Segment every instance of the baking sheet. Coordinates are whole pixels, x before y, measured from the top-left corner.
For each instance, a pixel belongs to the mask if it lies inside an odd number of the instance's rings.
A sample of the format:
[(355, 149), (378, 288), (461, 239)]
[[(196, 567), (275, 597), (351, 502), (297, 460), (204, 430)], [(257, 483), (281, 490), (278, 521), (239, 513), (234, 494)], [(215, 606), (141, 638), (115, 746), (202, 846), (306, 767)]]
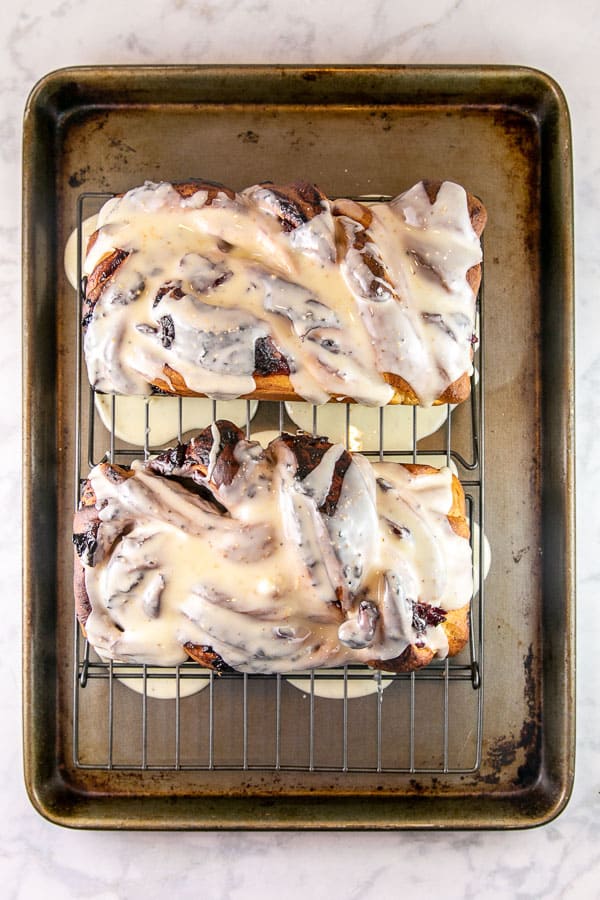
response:
[[(40, 812), (54, 821), (80, 827), (279, 828), (516, 827), (538, 824), (555, 816), (568, 800), (573, 775), (574, 607), (573, 512), (572, 186), (568, 113), (561, 92), (547, 76), (529, 70), (504, 68), (425, 68), (135, 67), (60, 70), (36, 86), (26, 109), (24, 139), (24, 395), (25, 447), (24, 664), (25, 770), (29, 793)], [(185, 180), (198, 175), (239, 187), (261, 180), (314, 179), (330, 194), (398, 193), (423, 177), (457, 180), (483, 199), (490, 216), (485, 238), (486, 530), (493, 548), (485, 617), (484, 730), (481, 768), (468, 776), (260, 771), (105, 771), (75, 766), (72, 742), (72, 664), (71, 529), (74, 446), (75, 320), (72, 290), (63, 275), (62, 250), (75, 221), (81, 191), (122, 191), (146, 179)]]

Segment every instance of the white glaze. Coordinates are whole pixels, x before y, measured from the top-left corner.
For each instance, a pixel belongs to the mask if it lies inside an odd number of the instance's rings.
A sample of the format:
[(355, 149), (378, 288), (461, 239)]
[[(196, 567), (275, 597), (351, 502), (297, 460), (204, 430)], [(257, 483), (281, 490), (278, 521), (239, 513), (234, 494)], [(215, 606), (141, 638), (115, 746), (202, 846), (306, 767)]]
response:
[[(65, 274), (72, 287), (76, 290), (78, 289), (77, 278), (78, 271), (77, 256), (78, 232), (75, 228), (71, 233), (65, 246), (64, 257), (64, 264)], [(82, 234), (81, 257), (81, 271), (83, 272), (85, 261), (87, 244), (91, 234), (97, 229), (98, 216), (95, 214), (83, 220), (81, 224)]]
[[(374, 450), (379, 448), (380, 436), (380, 409), (350, 404), (349, 447), (352, 451)], [(413, 407), (398, 405), (391, 405), (384, 408), (383, 445), (384, 450), (410, 450), (413, 444)], [(330, 440), (337, 442), (346, 442), (346, 405), (330, 403), (318, 409), (317, 418), (317, 432), (328, 436)], [(437, 431), (446, 421), (448, 410), (446, 404), (424, 408), (416, 407), (416, 437), (417, 441)], [(302, 402), (286, 402), (285, 407), (292, 421), (302, 430), (311, 433), (313, 428), (313, 406)]]
[[(349, 669), (346, 677), (333, 677), (330, 672), (327, 678), (311, 677), (307, 670), (305, 678), (287, 678), (289, 684), (306, 694), (310, 694), (311, 688), (315, 696), (327, 699), (343, 700), (345, 695), (349, 700), (373, 694), (389, 685), (390, 680), (384, 676), (380, 680), (376, 674), (371, 673), (371, 677), (364, 679), (364, 673)], [(478, 591), (480, 559), (479, 550), (480, 528), (477, 522), (473, 521), (471, 531), (471, 540), (473, 560), (473, 583), (475, 587), (475, 595)], [(319, 411), (319, 422), (321, 417), (345, 422), (344, 410), (334, 405), (328, 405)], [(252, 432), (251, 440), (259, 442), (264, 448), (280, 435), (276, 430)], [(483, 581), (487, 578), (491, 564), (491, 549), (487, 536), (483, 534)], [(440, 467), (440, 457), (419, 452), (418, 457), (419, 464)], [(412, 410), (398, 406), (386, 408), (385, 417), (402, 413), (404, 418), (409, 415), (412, 428)], [(432, 407), (426, 410), (418, 410), (419, 419), (436, 415), (445, 414), (444, 407)], [(352, 409), (353, 415), (358, 414), (369, 413), (378, 424), (379, 411), (357, 407)], [(306, 410), (310, 419), (311, 411), (304, 403), (285, 405), (299, 411)], [(453, 475), (458, 475), (457, 466), (452, 458), (448, 464)], [(339, 436), (334, 433), (332, 440), (341, 440), (342, 427)], [(365, 449), (369, 449), (369, 433), (367, 431)], [(363, 446), (351, 446), (351, 450), (360, 451)], [(393, 445), (401, 448), (400, 442)], [(317, 669), (315, 677), (321, 673)], [(373, 433), (377, 426), (373, 424)], [(402, 461), (399, 456), (396, 461)]]
[[(286, 679), (288, 683), (306, 695), (313, 693), (315, 697), (334, 700), (353, 699), (369, 696), (387, 688), (393, 680), (381, 673), (375, 673), (369, 669), (349, 669), (345, 677), (340, 676), (334, 677), (328, 669), (320, 670), (316, 669), (312, 679), (310, 671), (300, 672), (298, 677)], [(174, 678), (150, 678), (145, 682), (148, 696), (158, 699), (174, 699), (177, 693), (177, 685)], [(209, 674), (202, 675), (200, 670), (198, 677), (179, 680), (179, 697), (188, 697), (203, 690), (209, 685)], [(480, 529), (477, 522), (473, 522), (471, 541), (473, 552), (473, 583), (477, 593), (479, 581), (479, 567), (480, 563), (479, 548)], [(137, 677), (129, 677), (118, 673), (114, 676), (125, 686), (140, 694), (144, 692), (143, 669), (132, 670)], [(278, 438), (279, 432), (273, 431), (252, 433), (251, 440), (256, 441), (266, 448), (270, 442)], [(491, 562), (491, 552), (488, 538), (483, 535), (483, 579), (487, 578)], [(439, 457), (419, 454), (419, 464), (435, 466), (439, 465)], [(157, 667), (148, 667), (148, 674), (159, 675), (163, 670)], [(451, 459), (450, 468), (453, 473), (457, 474), (456, 464)], [(207, 401), (187, 399), (193, 403), (207, 403)], [(121, 401), (140, 398), (116, 398)], [(337, 456), (338, 448), (331, 448), (336, 452), (331, 457)], [(227, 405), (229, 413), (232, 404)], [(266, 583), (260, 585), (265, 589)]]
[[(481, 531), (478, 521), (473, 520), (471, 528), (471, 540), (473, 563), (473, 582), (476, 594), (478, 590), (479, 580), (480, 554), (479, 543)], [(482, 561), (483, 580), (487, 579), (490, 570), (492, 559), (491, 547), (486, 534), (483, 534)], [(266, 448), (270, 442), (276, 440), (280, 434), (275, 430), (251, 432), (251, 440), (256, 441)], [(438, 455), (419, 452), (417, 459), (419, 465), (426, 465), (436, 468), (440, 468), (440, 463), (444, 458)], [(449, 467), (452, 473), (458, 477), (458, 469), (452, 457), (449, 462)], [(398, 457), (391, 457), (392, 462), (406, 462), (406, 458)], [(390, 411), (401, 410), (401, 407), (391, 407)], [(322, 412), (336, 408), (327, 406)], [(360, 450), (360, 447), (350, 447), (354, 450)], [(329, 684), (333, 683), (332, 679), (328, 679)], [(428, 411), (440, 409), (435, 407)], [(324, 693), (318, 696), (326, 696)]]
[[(159, 447), (175, 441), (179, 434), (180, 426), (182, 435), (193, 430), (199, 430), (210, 424), (213, 419), (213, 401), (201, 398), (184, 397), (179, 398), (156, 395), (143, 397), (103, 394), (96, 393), (94, 397), (95, 407), (104, 426), (110, 432), (113, 426), (112, 419), (113, 396), (115, 406), (114, 433), (117, 438), (135, 446), (144, 446), (146, 434), (146, 407), (148, 407), (148, 446)], [(247, 417), (247, 401), (228, 401), (226, 411), (227, 419), (241, 427), (245, 426)], [(250, 401), (250, 419), (255, 415), (258, 405), (258, 401)], [(181, 402), (181, 423), (179, 412)]]
[[(465, 278), (467, 269), (481, 260), (480, 245), (470, 223), (464, 189), (445, 182), (432, 206), (421, 184), (387, 204), (370, 204), (373, 217), (365, 250), (336, 247), (334, 221), (328, 201), (322, 201), (323, 211), (291, 233), (283, 232), (273, 210), (272, 197), (265, 188), (251, 188), (231, 200), (223, 192), (208, 206), (205, 190), (184, 201), (170, 184), (147, 184), (107, 203), (100, 212), (98, 236), (86, 257), (85, 274), (89, 275), (100, 261), (117, 248), (130, 254), (108, 281), (96, 304), (85, 334), (84, 346), (90, 382), (99, 390), (127, 394), (148, 394), (150, 380), (169, 380), (163, 369), (165, 363), (182, 375), (190, 389), (218, 398), (233, 398), (254, 391), (254, 346), (257, 339), (271, 336), (288, 361), (292, 386), (303, 399), (322, 404), (332, 395), (347, 396), (367, 405), (386, 405), (394, 394), (381, 373), (397, 374), (413, 386), (424, 406), (430, 404), (456, 379), (471, 369), (471, 341), (475, 310), (474, 295)], [(383, 262), (395, 287), (371, 275), (364, 261), (366, 252)], [(340, 215), (336, 218), (352, 240), (359, 225)], [(160, 289), (173, 282), (183, 294), (165, 293), (157, 300)], [(370, 294), (374, 280), (380, 286), (376, 298)]]
[[(375, 246), (386, 264), (397, 293), (378, 303), (357, 298), (358, 307), (365, 327), (374, 339), (379, 370), (403, 376), (410, 370), (410, 378), (406, 378), (425, 406), (431, 403), (444, 389), (464, 372), (472, 373), (470, 345), (475, 323), (473, 293), (466, 279), (468, 269), (481, 260), (480, 243), (472, 228), (466, 208), (466, 198), (461, 187), (444, 181), (433, 206), (429, 201), (423, 185), (418, 185), (389, 203), (372, 205), (373, 221), (368, 228)], [(342, 268), (347, 275), (349, 266), (343, 263)]]
[[(287, 682), (307, 696), (312, 693), (321, 699), (344, 700), (345, 696), (349, 700), (368, 696), (384, 690), (393, 680), (382, 673), (377, 674), (366, 668), (362, 670), (349, 669), (344, 676), (340, 675), (335, 677), (330, 672), (326, 678), (317, 677), (326, 674), (328, 670), (316, 670), (312, 679), (309, 671), (300, 674), (305, 676), (286, 678)], [(479, 588), (479, 569), (480, 565), (479, 544), (481, 530), (477, 522), (473, 522), (471, 540), (473, 551), (473, 574), (474, 594), (477, 595)], [(487, 578), (491, 564), (491, 548), (486, 535), (483, 534), (483, 581)], [(436, 465), (436, 457), (427, 458), (419, 456), (420, 463)], [(451, 461), (451, 469), (455, 470), (455, 465)], [(370, 673), (370, 677), (365, 677), (365, 673)]]
[[(343, 16), (337, 6), (307, 5), (299, 18), (297, 3), (236, 4), (234, 18), (214, 5), (179, 2), (166, 7), (159, 24), (140, 1), (125, 6), (112, 0), (102, 7), (102, 29), (96, 3), (82, 3), (69, 18), (69, 36), (64, 40), (65, 3), (37, 1), (7, 6), (4, 18), (2, 70), (5, 81), (5, 138), (1, 163), (5, 188), (2, 279), (7, 288), (3, 381), (16, 389), (3, 392), (2, 409), (5, 433), (4, 509), (19, 509), (22, 460), (20, 449), (21, 411), (17, 402), (21, 321), (8, 310), (18, 307), (20, 290), (18, 279), (21, 151), (18, 139), (25, 100), (35, 79), (62, 66), (125, 59), (132, 64), (164, 63), (167, 58), (197, 65), (199, 48), (189, 35), (205, 36), (205, 59), (271, 64), (284, 58), (290, 63), (329, 61), (358, 64), (408, 62), (428, 64), (462, 59), (499, 64), (521, 61), (552, 74), (566, 90), (573, 122), (576, 189), (578, 317), (577, 335), (578, 521), (578, 600), (581, 610), (593, 609), (600, 584), (597, 562), (600, 482), (600, 435), (597, 428), (600, 308), (597, 302), (598, 256), (592, 249), (600, 212), (595, 173), (600, 147), (600, 92), (590, 89), (597, 77), (597, 9), (594, 4), (572, 5), (516, 2), (469, 4), (387, 4), (376, 18), (357, 0), (345, 3)], [(138, 892), (143, 881), (155, 895), (168, 890), (177, 871), (182, 895), (194, 893), (197, 876), (189, 858), (199, 844), (211, 870), (211, 890), (218, 896), (259, 900), (279, 893), (284, 884), (291, 900), (305, 896), (307, 871), (313, 883), (340, 896), (351, 897), (357, 885), (369, 885), (365, 893), (391, 892), (414, 879), (416, 859), (422, 896), (440, 891), (440, 872), (451, 872), (447, 892), (457, 900), (474, 893), (506, 898), (520, 892), (537, 897), (593, 897), (598, 888), (598, 827), (600, 819), (597, 789), (599, 704), (596, 661), (600, 627), (594, 616), (578, 615), (578, 726), (574, 793), (564, 813), (545, 827), (503, 833), (436, 831), (435, 837), (412, 832), (390, 833), (307, 831), (208, 831), (200, 835), (129, 831), (89, 833), (54, 827), (32, 809), (20, 775), (21, 695), (19, 688), (21, 611), (18, 603), (7, 603), (2, 637), (4, 734), (2, 763), (5, 805), (3, 887), (6, 897), (82, 898), (92, 891), (95, 900), (110, 900)], [(511, 197), (510, 174), (493, 159), (476, 159), (466, 142), (447, 159), (450, 169), (472, 171), (479, 185), (497, 184), (504, 197)], [(6, 595), (21, 594), (20, 529), (6, 516), (2, 565)], [(508, 367), (488, 372), (488, 386), (498, 392), (522, 376), (523, 361), (516, 353)], [(338, 167), (357, 173), (357, 153), (343, 152)], [(304, 140), (288, 156), (297, 170), (304, 162)], [(244, 153), (264, 167), (259, 144), (243, 145)], [(486, 636), (493, 648), (496, 622), (489, 603)], [(231, 46), (232, 22), (251, 45), (251, 51), (240, 41)], [(396, 123), (385, 139), (399, 141)], [(445, 160), (436, 144), (434, 163)], [(120, 21), (118, 38), (108, 23)], [(497, 676), (488, 652), (490, 678)], [(372, 188), (382, 190), (382, 178)]]
[[(452, 531), (446, 515), (451, 505), (451, 471), (444, 468), (434, 475), (411, 476), (403, 467), (389, 462), (372, 466), (357, 454), (348, 468), (334, 516), (321, 515), (316, 508), (341, 448), (333, 446), (312, 474), (307, 488), (294, 478), (295, 457), (280, 440), (265, 454), (258, 445), (241, 440), (234, 451), (241, 466), (231, 485), (219, 488), (218, 497), (229, 515), (218, 514), (206, 501), (172, 481), (155, 475), (140, 463), (133, 463), (133, 476), (117, 483), (106, 476), (104, 467), (95, 467), (90, 476), (101, 520), (94, 566), (86, 569), (86, 586), (94, 609), (85, 626), (92, 646), (116, 659), (170, 666), (185, 660), (184, 642), (210, 646), (240, 672), (284, 672), (397, 657), (415, 637), (402, 596), (447, 609), (467, 604), (472, 593), (470, 545)], [(443, 628), (429, 626), (421, 639), (443, 656), (447, 650)], [(367, 598), (380, 617), (372, 634), (365, 636), (360, 599)], [(390, 529), (393, 523), (412, 532), (399, 537)], [(341, 596), (342, 609), (334, 602)]]
[(286, 679), (288, 683), (308, 697), (312, 692), (314, 696), (324, 699), (341, 700), (345, 697), (350, 700), (368, 696), (382, 691), (392, 683), (393, 679), (369, 669), (358, 670), (349, 669), (344, 677), (332, 673), (325, 669), (314, 671), (314, 678), (310, 678), (312, 674), (308, 671)]
[[(136, 693), (155, 699), (173, 700), (179, 695), (180, 699), (192, 696), (206, 689), (209, 685), (211, 677), (209, 671), (198, 668), (194, 673), (193, 677), (181, 677), (177, 679), (175, 670), (169, 671), (162, 667), (152, 666), (140, 667), (132, 666), (127, 668), (126, 673), (118, 669), (113, 669), (113, 679)], [(99, 654), (107, 662), (110, 658)], [(144, 682), (144, 670), (147, 676)]]

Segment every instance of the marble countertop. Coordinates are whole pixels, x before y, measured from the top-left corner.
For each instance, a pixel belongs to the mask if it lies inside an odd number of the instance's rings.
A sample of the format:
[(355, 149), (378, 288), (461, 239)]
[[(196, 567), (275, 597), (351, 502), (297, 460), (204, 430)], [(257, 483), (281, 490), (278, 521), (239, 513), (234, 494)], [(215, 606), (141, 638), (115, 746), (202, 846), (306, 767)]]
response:
[[(427, 0), (418, 4), (353, 0), (306, 0), (301, 4), (283, 0), (158, 0), (154, 3), (78, 0), (27, 0), (5, 7), (0, 26), (1, 51), (0, 177), (4, 200), (0, 208), (0, 321), (4, 350), (0, 365), (0, 417), (5, 449), (0, 491), (0, 569), (3, 579), (5, 629), (0, 634), (0, 706), (4, 737), (0, 744), (0, 779), (3, 801), (0, 849), (1, 892), (4, 897), (109, 900), (137, 895), (152, 900), (172, 892), (183, 898), (208, 893), (211, 898), (296, 897), (370, 897), (399, 894), (405, 886), (425, 897), (441, 894), (449, 898), (599, 897), (600, 855), (595, 829), (600, 826), (600, 712), (597, 669), (593, 655), (600, 640), (600, 626), (590, 610), (600, 582), (599, 556), (600, 429), (600, 309), (596, 295), (600, 277), (600, 252), (597, 245), (600, 204), (600, 77), (598, 67), (597, 4), (507, 0)], [(539, 829), (523, 832), (414, 834), (274, 833), (113, 833), (68, 831), (47, 823), (29, 806), (22, 780), (20, 689), (20, 537), (11, 512), (20, 508), (20, 418), (14, 398), (20, 395), (20, 234), (20, 149), (22, 110), (31, 86), (47, 71), (69, 65), (154, 62), (271, 63), (479, 63), (520, 64), (543, 69), (563, 87), (571, 109), (574, 138), (576, 221), (578, 466), (578, 729), (576, 782), (570, 805), (557, 820)]]

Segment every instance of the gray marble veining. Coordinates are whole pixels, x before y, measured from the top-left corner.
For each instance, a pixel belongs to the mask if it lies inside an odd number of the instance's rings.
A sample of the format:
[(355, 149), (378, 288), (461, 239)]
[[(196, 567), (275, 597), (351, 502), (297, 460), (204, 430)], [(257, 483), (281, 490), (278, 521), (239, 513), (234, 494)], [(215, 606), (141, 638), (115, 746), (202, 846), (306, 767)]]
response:
[[(600, 582), (600, 432), (597, 425), (600, 415), (600, 253), (597, 246), (600, 206), (600, 77), (598, 73), (597, 4), (510, 0), (430, 0), (416, 5), (358, 0), (266, 2), (262, 0), (160, 0), (156, 3), (79, 0), (32, 0), (4, 7), (0, 27), (0, 190), (0, 333), (2, 337), (0, 419), (3, 441), (3, 472), (0, 482), (0, 566), (3, 586), (3, 628), (0, 634), (0, 714), (4, 738), (0, 743), (0, 783), (2, 794), (0, 869), (3, 897), (109, 900), (139, 896), (152, 900), (174, 894), (182, 898), (202, 894), (234, 900), (284, 896), (289, 898), (397, 896), (406, 889), (425, 897), (470, 898), (599, 897), (600, 851), (596, 837), (600, 822), (600, 742), (597, 653), (600, 625), (595, 610)], [(572, 802), (560, 818), (539, 830), (524, 833), (396, 834), (194, 834), (76, 833), (48, 825), (31, 809), (22, 784), (20, 738), (20, 592), (19, 541), (20, 417), (15, 400), (20, 394), (20, 233), (20, 132), (23, 106), (33, 83), (49, 70), (67, 65), (152, 62), (296, 62), (519, 63), (550, 72), (564, 88), (571, 107), (574, 135), (577, 258), (578, 518), (579, 526), (578, 751), (576, 783)]]

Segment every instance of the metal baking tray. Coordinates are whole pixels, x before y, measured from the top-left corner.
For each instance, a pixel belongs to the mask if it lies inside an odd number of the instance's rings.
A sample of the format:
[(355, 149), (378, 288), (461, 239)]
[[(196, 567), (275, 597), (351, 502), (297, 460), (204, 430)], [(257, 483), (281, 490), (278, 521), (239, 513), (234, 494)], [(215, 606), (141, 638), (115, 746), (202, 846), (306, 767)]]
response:
[[(152, 67), (71, 68), (50, 74), (35, 86), (25, 110), (23, 222), (24, 460), (24, 750), (26, 783), (33, 805), (51, 821), (75, 827), (128, 828), (523, 828), (549, 821), (565, 807), (572, 787), (574, 760), (574, 512), (572, 167), (568, 110), (562, 92), (548, 76), (530, 69), (498, 67)], [(186, 765), (166, 763), (162, 741), (148, 760), (147, 737), (179, 725), (186, 699), (166, 713), (169, 702), (143, 697), (142, 765), (118, 764), (118, 758), (82, 764), (79, 730), (82, 697), (93, 696), (72, 685), (74, 667), (85, 667), (73, 638), (71, 518), (76, 457), (77, 318), (72, 291), (63, 272), (63, 246), (76, 223), (81, 195), (124, 190), (146, 179), (184, 180), (198, 175), (239, 187), (261, 180), (314, 179), (331, 195), (395, 194), (423, 177), (457, 180), (483, 199), (490, 215), (485, 237), (485, 302), (482, 307), (485, 428), (480, 436), (485, 458), (486, 533), (493, 549), (484, 617), (483, 693), (431, 677), (409, 683), (412, 734), (428, 734), (442, 710), (467, 722), (473, 694), (482, 697), (475, 765), (452, 767), (447, 760), (457, 741), (453, 731), (436, 766), (328, 765)], [(372, 710), (357, 717), (350, 702), (315, 712), (325, 728), (341, 719), (346, 746), (362, 753), (360, 736), (379, 726)], [(263, 685), (244, 679), (210, 688), (224, 700), (213, 713), (226, 718), (242, 697), (256, 700), (258, 725), (272, 721)], [(130, 690), (109, 677), (110, 712), (134, 730), (141, 717)], [(83, 743), (105, 740), (106, 724), (88, 716)], [(390, 730), (392, 741), (407, 742), (401, 719)], [(293, 734), (301, 730), (302, 704), (298, 699)], [(242, 739), (248, 750), (248, 723), (245, 717)], [(459, 739), (474, 743), (469, 729)]]

